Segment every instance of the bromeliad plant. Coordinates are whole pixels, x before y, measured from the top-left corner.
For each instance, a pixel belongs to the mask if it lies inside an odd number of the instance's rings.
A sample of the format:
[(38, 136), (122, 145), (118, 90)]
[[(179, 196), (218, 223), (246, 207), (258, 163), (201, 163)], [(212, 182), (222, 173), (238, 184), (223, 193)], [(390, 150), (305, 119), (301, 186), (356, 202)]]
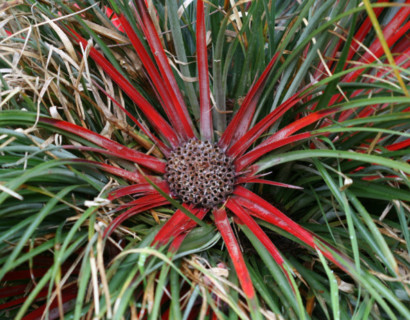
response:
[[(84, 256), (80, 273), (73, 265), (70, 275), (79, 277), (61, 290), (59, 282), (64, 265), (52, 264), (49, 277), (40, 284), (49, 284), (49, 296), (54, 292), (52, 301), (28, 313), (26, 319), (33, 319), (48, 311), (50, 319), (68, 313), (77, 319), (86, 315), (119, 319), (124, 316), (154, 319), (249, 317), (253, 319), (326, 317), (343, 318), (385, 315), (394, 318), (409, 315), (405, 306), (408, 290), (406, 282), (391, 282), (366, 271), (387, 269), (390, 279), (398, 280), (406, 262), (390, 252), (386, 238), (370, 214), (372, 204), (359, 201), (377, 198), (395, 205), (404, 237), (408, 239), (405, 210), (410, 166), (405, 162), (410, 142), (408, 130), (409, 104), (406, 69), (409, 65), (408, 6), (386, 4), (358, 6), (335, 1), (275, 4), (271, 1), (242, 2), (232, 6), (226, 1), (195, 2), (181, 6), (178, 12), (176, 3), (167, 0), (165, 6), (153, 1), (104, 1), (101, 7), (92, 1), (44, 3), (34, 3), (51, 35), (60, 39), (64, 49), (46, 46), (50, 57), (57, 53), (53, 67), (59, 74), (62, 67), (72, 81), (73, 87), (45, 97), (45, 90), (39, 94), (37, 108), (27, 95), (24, 99), (38, 114), (19, 111), (2, 112), (0, 119), (2, 125), (30, 125), (41, 129), (36, 139), (44, 138), (44, 130), (57, 132), (73, 143), (44, 149), (71, 169), (87, 166), (100, 171), (81, 175), (84, 182), (92, 180), (94, 189), (101, 189), (101, 171), (115, 176), (117, 188), (106, 191), (107, 201), (98, 196), (78, 221), (83, 222), (99, 208), (97, 229), (89, 232), (89, 243), (74, 248)], [(0, 281), (10, 281), (26, 240), (8, 255), (3, 256)], [(25, 314), (41, 289), (38, 282), (35, 292), (17, 302), (5, 301), (0, 310), (22, 303), (17, 319)], [(98, 133), (102, 118), (136, 140), (131, 148), (120, 142), (124, 137), (105, 126), (104, 134)], [(293, 239), (304, 258), (283, 254), (285, 238)], [(66, 122), (52, 107), (59, 99), (63, 107), (71, 99), (76, 109), (64, 108)], [(9, 197), (25, 183), (24, 178), (20, 183), (10, 180), (4, 189)], [(21, 37), (9, 28), (5, 39), (27, 42), (29, 35)], [(360, 240), (377, 255), (377, 260), (360, 253)], [(383, 31), (376, 20), (384, 12), (387, 23)], [(65, 249), (73, 240), (74, 226), (64, 241)], [(106, 108), (100, 104), (111, 104), (117, 118)], [(146, 235), (142, 241), (124, 235)], [(158, 31), (169, 23), (170, 34)], [(275, 14), (286, 22), (273, 24)], [(218, 271), (228, 275), (228, 279), (214, 275)], [(67, 189), (58, 196), (64, 198), (71, 190)], [(105, 243), (106, 265), (101, 254)], [(125, 116), (138, 130), (131, 130)], [(120, 54), (114, 47), (125, 44)], [(309, 247), (313, 256), (299, 246)], [(225, 260), (224, 247), (231, 258)]]

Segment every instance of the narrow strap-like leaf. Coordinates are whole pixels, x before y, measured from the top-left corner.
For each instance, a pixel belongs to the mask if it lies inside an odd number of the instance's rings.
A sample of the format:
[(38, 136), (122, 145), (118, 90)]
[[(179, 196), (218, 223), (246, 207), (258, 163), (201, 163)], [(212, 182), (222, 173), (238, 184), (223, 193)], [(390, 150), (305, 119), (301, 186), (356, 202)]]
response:
[[(398, 40), (404, 35), (408, 34), (410, 27), (410, 21), (407, 21), (402, 27), (402, 25), (408, 18), (410, 14), (410, 7), (402, 7), (394, 16), (394, 17), (385, 27), (383, 31), (383, 35), (386, 40), (388, 46), (391, 47)], [(365, 52), (363, 56), (359, 61), (360, 62), (370, 63), (371, 62), (385, 54), (382, 43), (381, 43), (380, 39), (376, 37), (376, 38), (370, 46), (368, 51)], [(354, 79), (357, 77), (361, 70), (355, 72), (346, 78), (352, 77)], [(369, 15), (370, 19), (373, 18)]]
[(275, 186), (293, 189), (304, 189), (301, 187), (284, 183), (278, 182), (262, 179), (255, 178), (251, 176), (249, 177), (239, 177), (235, 183), (239, 185), (239, 184), (250, 183), (266, 184)]
[[(92, 131), (77, 125), (64, 121), (50, 118), (40, 117), (39, 122), (48, 124), (53, 127), (73, 134), (93, 143), (102, 148), (106, 149), (106, 151), (95, 148), (92, 148), (88, 151), (92, 151), (110, 154), (123, 159), (128, 159), (157, 172), (164, 173), (165, 171), (165, 162), (157, 158), (129, 148), (102, 136)], [(81, 148), (87, 148), (86, 146)]]
[(305, 88), (287, 100), (278, 107), (255, 125), (252, 129), (247, 132), (234, 144), (227, 150), (227, 155), (235, 158), (242, 155), (253, 143), (287, 111), (294, 106), (306, 96), (309, 94), (306, 94), (300, 97), (299, 94), (305, 90)]
[(168, 204), (168, 201), (164, 198), (158, 193), (154, 194), (150, 194), (133, 201), (133, 207), (117, 216), (107, 227), (104, 232), (103, 238), (108, 236), (123, 222), (133, 216), (147, 210), (164, 205)]
[(281, 268), (285, 271), (283, 268), (284, 260), (280, 253), (276, 247), (271, 241), (262, 229), (252, 218), (239, 204), (236, 199), (236, 197), (232, 197), (226, 202), (226, 207), (230, 209), (241, 221), (243, 223), (252, 231), (265, 247), (269, 252)]
[[(405, 25), (401, 26), (403, 22), (407, 19), (410, 13), (410, 7), (404, 7), (399, 10), (395, 16), (386, 26), (383, 31), (384, 37), (386, 38), (387, 44), (391, 47), (398, 40), (409, 31), (410, 27), (410, 22), (407, 22)], [(376, 60), (376, 58), (380, 58), (384, 53), (383, 47), (377, 38), (370, 46), (368, 50), (364, 54), (357, 62), (358, 63), (368, 64)], [(342, 80), (344, 82), (354, 82), (364, 70), (356, 70), (346, 75)], [(334, 104), (340, 99), (340, 95), (335, 95), (330, 102), (330, 105)]]
[[(166, 78), (162, 78), (150, 56), (148, 53), (132, 27), (124, 15), (120, 15), (119, 19), (140, 59), (161, 99), (163, 107), (171, 123), (180, 137), (184, 140), (194, 137), (192, 126), (192, 123), (189, 118), (187, 120), (187, 115), (176, 96), (174, 89)], [(148, 42), (151, 43), (152, 40)]]
[[(347, 57), (347, 61), (351, 60), (358, 49), (360, 45), (368, 34), (372, 27), (372, 25), (371, 21), (369, 17), (366, 17), (366, 18), (360, 26), (354, 36), (354, 40), (351, 44), (349, 50), (348, 56)], [(376, 16), (379, 16), (384, 9), (385, 8), (375, 8), (375, 12)], [(377, 0), (377, 3), (384, 2), (386, 1), (384, 0)]]
[(276, 61), (279, 54), (276, 53), (262, 74), (259, 79), (246, 96), (238, 111), (235, 115), (225, 131), (224, 131), (219, 142), (219, 146), (224, 150), (225, 150), (231, 145), (238, 141), (238, 139), (244, 135), (248, 130), (253, 118), (254, 113), (263, 89), (267, 79)]
[(150, 184), (146, 183), (143, 183), (139, 184), (133, 185), (122, 187), (121, 187), (111, 192), (108, 196), (108, 200), (112, 201), (113, 200), (129, 195), (134, 195), (140, 196), (149, 194), (153, 193), (157, 193), (157, 192)]
[(406, 139), (406, 140), (392, 144), (386, 147), (389, 151), (394, 151), (401, 150), (410, 146), (410, 139)]
[[(352, 261), (347, 257), (327, 243), (315, 236), (310, 232), (295, 222), (275, 207), (254, 193), (242, 187), (238, 186), (234, 191), (236, 201), (242, 206), (248, 209), (257, 217), (278, 227), (299, 239), (304, 243), (314, 249), (318, 249), (316, 242), (319, 241), (333, 250), (321, 250), (324, 256), (337, 265), (344, 271), (348, 272), (347, 265), (352, 265)], [(334, 253), (337, 253), (338, 257), (334, 257)], [(343, 260), (344, 264), (339, 261)]]
[(149, 14), (146, 6), (143, 0), (136, 0), (136, 4), (138, 9), (138, 13), (140, 14), (142, 23), (141, 27), (150, 47), (164, 81), (167, 89), (174, 102), (174, 106), (177, 110), (180, 120), (183, 124), (186, 131), (186, 136), (190, 138), (194, 136), (193, 131), (193, 125), (187, 108), (172, 70), (154, 25)]
[[(164, 173), (166, 164), (162, 161), (158, 161), (159, 159), (155, 158), (157, 161), (150, 158), (145, 158), (146, 154), (142, 153), (143, 156), (133, 153), (137, 151), (128, 148), (120, 152), (107, 150), (93, 147), (83, 146), (67, 145), (63, 145), (62, 148), (68, 150), (72, 149), (76, 150), (89, 151), (112, 156), (131, 161), (139, 164), (160, 173)], [(132, 150), (132, 152), (128, 152), (128, 150)]]
[[(182, 233), (189, 230), (196, 225), (196, 222), (186, 216), (187, 215), (180, 210), (177, 210), (168, 220), (160, 230), (154, 239), (154, 243), (156, 243), (161, 246), (167, 244), (171, 238), (175, 238)], [(208, 211), (208, 209), (200, 208), (195, 208), (191, 205), (183, 204), (184, 207), (197, 217), (202, 220)]]
[(213, 127), (211, 107), (210, 94), (208, 70), (208, 60), (206, 40), (206, 35), (204, 11), (204, 5), (202, 0), (198, 0), (197, 5), (197, 18), (196, 35), (197, 57), (198, 74), (200, 95), (200, 125), (201, 139), (203, 140), (212, 141), (213, 135)]
[[(81, 164), (90, 165), (95, 168), (97, 168), (112, 174), (120, 177), (124, 179), (138, 183), (145, 183), (146, 181), (144, 176), (138, 172), (134, 172), (128, 171), (124, 169), (116, 167), (103, 163), (95, 161), (82, 159), (70, 159), (70, 163), (74, 163)], [(152, 177), (150, 178), (156, 181), (157, 177)]]
[(254, 288), (240, 248), (234, 233), (230, 225), (225, 209), (221, 208), (222, 209), (216, 209), (212, 212), (215, 218), (215, 223), (218, 229), (221, 234), (229, 253), (233, 263), (240, 283), (244, 292), (248, 299), (253, 299), (255, 295)]
[[(156, 132), (160, 134), (174, 147), (179, 146), (179, 140), (171, 126), (167, 123), (150, 103), (137, 91), (125, 77), (121, 75), (119, 71), (100, 53), (95, 48), (91, 47), (89, 53), (90, 57), (108, 74), (137, 105), (141, 110), (149, 121), (153, 126)], [(70, 30), (74, 39), (85, 47), (87, 47), (88, 43), (84, 38), (74, 31)]]
[(169, 147), (167, 146), (152, 133), (151, 133), (149, 129), (139, 121), (113, 97), (107, 92), (96, 82), (93, 83), (110, 99), (110, 100), (126, 114), (128, 118), (132, 120), (140, 129), (144, 134), (148, 136), (151, 140), (161, 151), (165, 156), (169, 155), (171, 151)]
[[(287, 126), (275, 133), (256, 147), (244, 155), (238, 158), (235, 162), (237, 166), (237, 170), (239, 171), (252, 163), (267, 152), (279, 147), (285, 145), (285, 143), (291, 143), (302, 140), (312, 136), (312, 134), (308, 132), (309, 133), (300, 134), (290, 137), (290, 135), (305, 127), (322, 119), (331, 114), (338, 112), (340, 109), (340, 107), (335, 107), (322, 110), (312, 113), (307, 116), (295, 121), (291, 123)], [(283, 140), (282, 142), (278, 140)]]
[[(350, 45), (349, 51), (347, 57), (347, 61), (351, 60), (355, 53), (357, 52), (360, 45), (368, 34), (372, 26), (371, 19), (367, 17), (360, 26), (354, 36), (354, 40)], [(341, 38), (338, 43), (332, 51), (332, 52), (329, 56), (333, 58), (328, 63), (328, 69), (331, 70), (331, 66), (335, 62), (332, 60), (337, 60), (338, 57), (336, 56), (340, 54), (340, 47), (344, 42)], [(314, 74), (314, 79), (319, 79), (328, 75), (322, 61), (321, 61), (317, 69)], [(375, 8), (375, 12), (378, 17), (384, 8)], [(377, 2), (385, 2), (385, 0), (377, 0)]]
[(262, 146), (258, 146), (258, 147), (250, 151), (243, 156), (238, 158), (234, 163), (235, 167), (238, 172), (246, 168), (252, 164), (261, 157), (265, 155), (269, 152), (280, 147), (284, 146), (306, 139), (310, 138), (315, 135), (310, 132), (306, 132), (304, 133), (298, 134), (288, 137), (280, 139), (273, 141), (268, 144)]

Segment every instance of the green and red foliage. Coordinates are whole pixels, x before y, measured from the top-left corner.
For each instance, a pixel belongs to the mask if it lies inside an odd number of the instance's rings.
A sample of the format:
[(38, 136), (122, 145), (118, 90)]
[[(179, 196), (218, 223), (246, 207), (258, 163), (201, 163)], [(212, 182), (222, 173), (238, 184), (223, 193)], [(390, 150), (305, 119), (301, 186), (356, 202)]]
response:
[[(0, 200), (6, 223), (0, 236), (2, 248), (0, 278), (5, 287), (1, 292), (0, 309), (20, 319), (71, 317), (174, 319), (201, 318), (349, 318), (406, 317), (409, 288), (403, 274), (408, 271), (409, 235), (407, 227), (408, 175), (410, 99), (406, 85), (409, 64), (408, 4), (392, 3), (323, 2), (269, 1), (241, 2), (233, 6), (227, 1), (198, 1), (178, 7), (177, 2), (133, 1), (76, 1), (74, 5), (63, 1), (34, 3), (30, 0), (5, 9), (45, 20), (35, 25), (41, 36), (32, 42), (29, 31), (19, 35), (11, 17), (2, 42), (20, 42), (41, 54), (20, 57), (25, 76), (46, 76), (41, 92), (30, 86), (13, 90), (14, 82), (3, 77), (7, 107), (0, 115), (3, 138), (13, 137), (2, 143), (4, 188)], [(236, 176), (231, 195), (213, 207), (183, 202), (166, 177), (169, 159), (191, 139), (210, 142), (232, 160)], [(55, 257), (42, 268), (41, 281), (37, 281), (34, 259), (41, 260), (47, 250)], [(18, 206), (24, 196), (37, 206), (39, 214), (33, 214), (33, 208)], [(376, 35), (380, 27), (374, 17), (383, 18), (383, 30)], [(17, 279), (12, 276), (19, 270), (27, 276)], [(5, 67), (16, 67), (5, 58)], [(20, 214), (24, 219), (13, 227)], [(191, 178), (176, 183), (188, 184)]]

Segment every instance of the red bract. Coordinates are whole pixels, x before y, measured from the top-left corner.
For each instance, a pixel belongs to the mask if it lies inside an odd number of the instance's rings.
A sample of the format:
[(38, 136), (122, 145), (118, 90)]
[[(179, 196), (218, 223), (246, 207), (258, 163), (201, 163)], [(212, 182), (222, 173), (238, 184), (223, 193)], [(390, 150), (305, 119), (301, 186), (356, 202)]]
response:
[[(276, 53), (246, 96), (238, 110), (216, 144), (234, 162), (236, 179), (232, 193), (223, 203), (211, 209), (182, 202), (182, 207), (200, 220), (193, 221), (182, 209), (178, 209), (159, 231), (152, 242), (158, 247), (171, 243), (169, 251), (176, 252), (186, 236), (211, 210), (217, 228), (220, 232), (230, 255), (243, 291), (252, 308), (254, 304), (255, 290), (236, 238), (231, 227), (230, 215), (234, 215), (236, 223), (246, 225), (256, 236), (288, 277), (285, 267), (285, 260), (254, 218), (261, 219), (289, 233), (314, 250), (320, 250), (323, 255), (343, 270), (348, 271), (351, 262), (348, 258), (312, 233), (293, 221), (273, 205), (243, 186), (247, 183), (259, 183), (291, 188), (299, 187), (260, 179), (256, 162), (263, 156), (278, 148), (295, 144), (308, 139), (317, 138), (319, 134), (306, 128), (313, 125), (320, 125), (325, 118), (334, 116), (342, 108), (323, 106), (318, 110), (298, 119), (277, 131), (258, 144), (261, 138), (286, 112), (311, 95), (311, 85), (296, 93), (251, 127), (257, 105), (270, 75), (280, 54)], [(166, 157), (172, 152), (181, 148), (191, 139), (200, 139), (212, 142), (215, 138), (211, 106), (205, 21), (203, 1), (199, 0), (197, 4), (196, 38), (200, 109), (199, 134), (187, 108), (169, 62), (144, 1), (137, 0), (135, 11), (138, 31), (143, 34), (147, 42), (146, 46), (134, 26), (122, 12), (116, 12), (116, 17), (140, 59), (167, 118), (166, 120), (98, 50), (91, 46), (89, 55), (135, 103), (152, 126), (152, 133), (128, 113), (132, 120), (153, 139)], [(140, 166), (140, 170), (130, 171), (102, 163), (86, 160), (74, 160), (80, 163), (93, 165), (109, 173), (119, 176), (136, 184), (119, 188), (111, 192), (109, 199), (113, 200), (132, 195), (136, 199), (118, 208), (127, 210), (117, 216), (105, 230), (105, 236), (109, 236), (125, 220), (144, 211), (169, 204), (169, 198), (180, 201), (166, 177), (167, 161), (128, 148), (89, 130), (67, 122), (40, 117), (40, 122), (92, 143), (93, 146), (65, 147), (95, 152), (131, 161)], [(402, 8), (399, 13), (400, 21), (393, 20), (385, 29), (386, 37), (395, 34), (388, 43), (397, 41), (408, 28), (408, 24), (400, 28), (408, 8)], [(85, 47), (90, 44), (79, 33), (66, 28), (68, 34), (80, 45)], [(358, 41), (362, 41), (371, 24), (367, 19), (354, 38)], [(344, 81), (352, 81), (360, 75), (361, 70), (346, 74)], [(379, 57), (383, 52), (377, 40), (370, 48)], [(391, 151), (408, 145), (408, 140), (391, 146)], [(349, 59), (353, 56), (359, 45), (354, 44), (348, 55)], [(375, 58), (365, 54), (361, 60), (364, 64)], [(331, 105), (340, 100), (340, 94), (331, 98)], [(352, 113), (350, 109), (341, 115), (345, 119)], [(127, 110), (106, 94), (121, 110)], [(320, 65), (317, 75), (323, 71)], [(198, 165), (197, 170), (206, 170)]]
[(197, 49), (197, 60), (200, 95), (200, 126), (201, 138), (204, 140), (213, 141), (213, 131), (211, 107), (209, 86), (208, 63), (206, 44), (206, 34), (204, 16), (204, 5), (202, 0), (197, 1), (197, 43), (196, 41)]

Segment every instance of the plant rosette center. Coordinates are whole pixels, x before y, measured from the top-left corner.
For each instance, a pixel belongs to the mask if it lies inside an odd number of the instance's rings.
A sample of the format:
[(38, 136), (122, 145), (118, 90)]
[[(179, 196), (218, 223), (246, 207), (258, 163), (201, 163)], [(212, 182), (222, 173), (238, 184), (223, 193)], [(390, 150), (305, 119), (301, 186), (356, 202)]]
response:
[(168, 182), (173, 196), (180, 198), (183, 202), (207, 208), (213, 208), (222, 204), (233, 191), (235, 180), (235, 168), (233, 164), (233, 160), (229, 157), (216, 145), (208, 141), (201, 141), (197, 139), (191, 139), (173, 150), (167, 162), (165, 178)]

